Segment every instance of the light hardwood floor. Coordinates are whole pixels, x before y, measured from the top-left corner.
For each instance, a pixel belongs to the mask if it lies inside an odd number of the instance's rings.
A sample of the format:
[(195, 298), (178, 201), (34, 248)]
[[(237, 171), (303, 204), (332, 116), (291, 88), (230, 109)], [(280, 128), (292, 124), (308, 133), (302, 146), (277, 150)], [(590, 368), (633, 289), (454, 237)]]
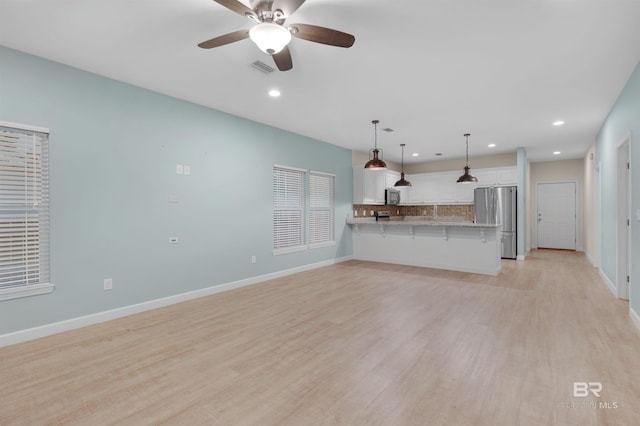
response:
[[(503, 271), (495, 277), (385, 264), (351, 261), (17, 345), (0, 348), (0, 425), (68, 424), (91, 425), (113, 424), (328, 425), (640, 425), (640, 334), (629, 319), (627, 302), (616, 300), (583, 256), (573, 252), (538, 250), (524, 262), (504, 261)], [(573, 398), (573, 382), (602, 382), (601, 397)]]

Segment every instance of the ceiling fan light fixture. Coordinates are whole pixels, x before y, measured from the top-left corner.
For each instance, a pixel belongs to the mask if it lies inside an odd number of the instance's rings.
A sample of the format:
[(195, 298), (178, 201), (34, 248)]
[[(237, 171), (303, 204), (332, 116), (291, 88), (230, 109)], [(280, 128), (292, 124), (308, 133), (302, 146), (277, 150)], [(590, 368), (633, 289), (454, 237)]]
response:
[[(377, 125), (379, 122), (379, 120), (373, 120), (371, 124), (374, 124), (374, 149), (369, 151), (369, 155), (370, 159), (364, 166), (365, 169), (386, 169), (387, 165), (383, 160), (378, 157), (381, 152), (377, 147)], [(373, 155), (373, 158), (370, 157)]]
[(464, 168), (464, 174), (458, 178), (457, 183), (467, 183), (478, 182), (478, 179), (470, 174), (469, 171), (470, 169), (468, 159), (468, 137), (471, 135), (468, 133), (464, 134), (464, 135), (466, 139), (466, 165)]
[(259, 49), (266, 53), (271, 55), (276, 54), (286, 47), (291, 40), (291, 34), (284, 26), (269, 22), (265, 22), (253, 26), (249, 31), (249, 36), (253, 42), (257, 45)]

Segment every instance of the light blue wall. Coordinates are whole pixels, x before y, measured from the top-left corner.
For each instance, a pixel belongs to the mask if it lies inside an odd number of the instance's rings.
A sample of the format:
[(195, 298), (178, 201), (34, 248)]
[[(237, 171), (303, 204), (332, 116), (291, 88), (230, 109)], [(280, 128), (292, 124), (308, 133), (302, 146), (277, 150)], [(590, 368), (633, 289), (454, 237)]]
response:
[(602, 271), (612, 283), (616, 283), (616, 200), (617, 160), (617, 145), (626, 135), (631, 134), (631, 176), (632, 186), (631, 202), (632, 206), (631, 231), (631, 242), (630, 307), (640, 314), (640, 223), (636, 219), (635, 213), (640, 207), (640, 144), (638, 136), (640, 132), (640, 63), (634, 71), (609, 114), (596, 138), (596, 158), (600, 165), (601, 181), (601, 265)]
[[(0, 335), (15, 331), (277, 271), (352, 255), (350, 230), (343, 221), (352, 208), (352, 151), (101, 77), (26, 54), (0, 47), (0, 120), (50, 128), (51, 220), (52, 281), (56, 286), (54, 293), (0, 302)], [(272, 169), (273, 163), (336, 173), (336, 246), (277, 256), (272, 256)], [(178, 163), (191, 165), (192, 176), (177, 176), (174, 169)], [(113, 277), (113, 291), (103, 291), (103, 278)], [(179, 204), (168, 204), (168, 195), (178, 195)], [(169, 236), (179, 236), (179, 245), (168, 245)], [(250, 264), (251, 255), (257, 255), (257, 264)]]

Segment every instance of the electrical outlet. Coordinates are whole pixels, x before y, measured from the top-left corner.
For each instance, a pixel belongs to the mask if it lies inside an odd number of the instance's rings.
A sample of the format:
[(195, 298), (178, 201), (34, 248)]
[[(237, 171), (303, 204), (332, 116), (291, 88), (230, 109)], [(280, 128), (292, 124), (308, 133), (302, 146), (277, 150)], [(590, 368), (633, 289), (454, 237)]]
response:
[(252, 256), (251, 257), (251, 263), (254, 264), (257, 262), (257, 259), (255, 255), (254, 255)]
[(105, 291), (108, 290), (112, 290), (113, 286), (112, 278), (106, 278), (108, 279), (104, 279), (103, 287)]

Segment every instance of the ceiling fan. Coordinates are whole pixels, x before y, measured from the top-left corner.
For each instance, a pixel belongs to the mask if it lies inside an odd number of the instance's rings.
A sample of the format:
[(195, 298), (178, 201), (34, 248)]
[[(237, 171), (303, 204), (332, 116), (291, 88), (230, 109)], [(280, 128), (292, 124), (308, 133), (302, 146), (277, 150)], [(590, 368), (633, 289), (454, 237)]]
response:
[(293, 36), (297, 38), (328, 45), (346, 48), (351, 47), (355, 41), (355, 36), (340, 31), (318, 26), (306, 24), (295, 24), (284, 26), (285, 20), (303, 4), (306, 0), (251, 0), (251, 9), (238, 0), (213, 0), (219, 4), (234, 12), (257, 22), (253, 27), (233, 32), (204, 41), (197, 45), (202, 48), (209, 49), (249, 38), (264, 52), (272, 56), (276, 65), (280, 71), (291, 70), (293, 65), (290, 52), (287, 46)]

